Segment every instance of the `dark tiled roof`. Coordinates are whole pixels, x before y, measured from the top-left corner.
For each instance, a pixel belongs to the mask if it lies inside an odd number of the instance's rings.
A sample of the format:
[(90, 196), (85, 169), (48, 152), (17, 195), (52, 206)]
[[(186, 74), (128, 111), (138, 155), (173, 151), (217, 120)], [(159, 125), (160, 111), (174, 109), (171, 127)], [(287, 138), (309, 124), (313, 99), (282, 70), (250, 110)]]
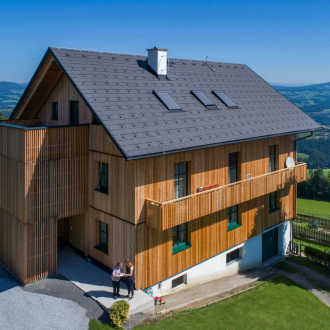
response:
[[(143, 157), (172, 152), (255, 139), (318, 129), (320, 126), (284, 97), (276, 91), (246, 65), (175, 59), (168, 59), (168, 80), (160, 80), (146, 67), (146, 57), (118, 54), (50, 48), (52, 52), (104, 126), (127, 159)], [(169, 111), (152, 92), (157, 89), (167, 91), (181, 107), (183, 111)], [(201, 90), (216, 103), (218, 110), (208, 110), (191, 94), (191, 90)], [(222, 90), (238, 105), (240, 109), (229, 109), (213, 94), (211, 90)]]

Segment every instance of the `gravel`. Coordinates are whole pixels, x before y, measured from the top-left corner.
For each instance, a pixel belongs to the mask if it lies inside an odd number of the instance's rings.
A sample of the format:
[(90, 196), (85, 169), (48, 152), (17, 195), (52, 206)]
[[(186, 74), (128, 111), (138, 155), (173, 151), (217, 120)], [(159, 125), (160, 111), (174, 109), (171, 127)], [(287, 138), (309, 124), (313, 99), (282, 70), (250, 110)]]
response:
[(87, 296), (82, 291), (69, 281), (63, 277), (58, 275), (21, 287), (0, 265), (0, 329), (23, 330), (63, 330), (81, 330), (88, 329), (88, 323), (91, 318), (95, 318), (105, 322), (108, 318), (107, 313), (93, 300)]

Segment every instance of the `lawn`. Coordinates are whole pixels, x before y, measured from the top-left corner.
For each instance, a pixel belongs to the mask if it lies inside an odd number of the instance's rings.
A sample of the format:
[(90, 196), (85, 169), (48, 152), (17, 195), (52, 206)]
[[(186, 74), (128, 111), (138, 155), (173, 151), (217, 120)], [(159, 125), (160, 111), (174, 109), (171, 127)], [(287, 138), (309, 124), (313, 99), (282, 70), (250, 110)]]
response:
[(309, 292), (284, 278), (280, 277), (270, 280), (254, 289), (236, 296), (200, 309), (182, 312), (155, 324), (142, 326), (137, 328), (141, 330), (176, 329), (257, 329), (329, 329), (330, 319), (330, 309), (323, 304)]
[(297, 201), (297, 213), (309, 215), (323, 218), (330, 219), (330, 202), (311, 200), (298, 198)]
[(330, 253), (330, 247), (325, 245), (321, 245), (316, 243), (309, 242), (295, 238), (294, 237), (294, 241), (298, 244), (300, 244), (300, 243), (305, 246), (309, 246), (316, 249), (321, 251), (324, 252)]

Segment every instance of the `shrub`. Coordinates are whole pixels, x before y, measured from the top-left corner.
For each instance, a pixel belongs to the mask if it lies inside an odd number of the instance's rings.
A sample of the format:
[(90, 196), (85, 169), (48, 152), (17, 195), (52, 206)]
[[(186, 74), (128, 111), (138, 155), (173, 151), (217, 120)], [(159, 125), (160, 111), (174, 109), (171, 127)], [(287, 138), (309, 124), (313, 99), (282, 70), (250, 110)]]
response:
[(130, 307), (128, 303), (124, 300), (119, 300), (112, 305), (109, 316), (113, 325), (117, 328), (122, 328), (122, 326), (129, 318), (129, 309)]

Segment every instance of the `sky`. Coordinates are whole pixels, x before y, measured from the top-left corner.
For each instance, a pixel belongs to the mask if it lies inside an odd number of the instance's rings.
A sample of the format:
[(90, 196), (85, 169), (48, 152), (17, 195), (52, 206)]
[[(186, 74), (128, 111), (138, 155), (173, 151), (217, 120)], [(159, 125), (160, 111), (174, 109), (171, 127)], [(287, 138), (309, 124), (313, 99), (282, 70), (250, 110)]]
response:
[(206, 60), (247, 64), (267, 81), (273, 83), (296, 85), (326, 82), (330, 81), (330, 0), (251, 0), (220, 0), (216, 1), (204, 0), (189, 0), (166, 1), (152, 0), (120, 1), (81, 0), (29, 1), (1, 0), (0, 5), (0, 81), (28, 82), (45, 52), (49, 46), (56, 47), (105, 51), (121, 53), (145, 55), (147, 49), (155, 45), (168, 49), (169, 57)]

